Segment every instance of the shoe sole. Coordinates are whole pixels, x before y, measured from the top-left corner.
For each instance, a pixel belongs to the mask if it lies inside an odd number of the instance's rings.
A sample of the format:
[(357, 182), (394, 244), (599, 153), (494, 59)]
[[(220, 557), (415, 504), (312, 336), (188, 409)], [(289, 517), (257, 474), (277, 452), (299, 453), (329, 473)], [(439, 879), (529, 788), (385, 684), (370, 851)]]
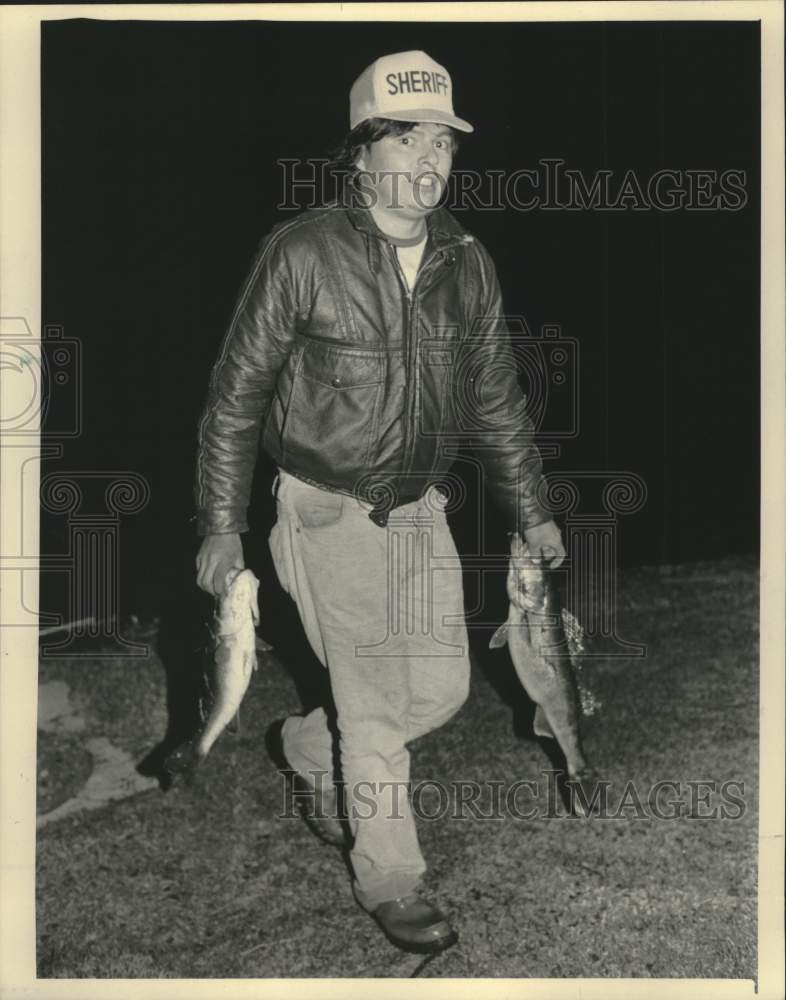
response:
[(301, 818), (311, 833), (315, 837), (323, 843), (333, 847), (341, 849), (346, 846), (346, 840), (342, 834), (339, 840), (338, 836), (333, 837), (322, 832), (318, 825), (319, 821), (308, 815), (305, 806), (299, 804), (298, 807)]
[[(268, 729), (265, 735), (265, 745), (268, 756), (282, 774), (291, 776), (288, 779), (294, 783), (303, 780), (287, 760), (283, 750), (283, 744), (281, 732), (284, 720), (277, 720)], [(316, 824), (318, 822), (306, 814), (306, 808), (305, 804), (298, 802), (297, 808), (301, 818), (313, 836), (321, 842), (335, 848), (342, 849), (346, 846), (346, 839), (343, 835), (340, 839), (331, 837), (323, 833)]]
[(448, 949), (458, 943), (458, 933), (454, 931), (447, 935), (433, 942), (425, 942), (421, 943), (411, 942), (405, 942), (396, 938), (387, 932), (383, 927), (382, 929), (389, 941), (399, 949), (410, 953), (428, 955), (436, 955)]

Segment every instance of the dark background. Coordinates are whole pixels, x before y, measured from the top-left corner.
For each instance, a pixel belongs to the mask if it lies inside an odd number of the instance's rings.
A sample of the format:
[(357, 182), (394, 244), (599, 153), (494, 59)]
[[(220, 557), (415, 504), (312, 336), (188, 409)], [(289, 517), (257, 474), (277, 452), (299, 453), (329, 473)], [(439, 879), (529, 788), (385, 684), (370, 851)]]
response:
[[(459, 220), (485, 242), (497, 264), (508, 312), (523, 315), (532, 331), (552, 322), (580, 344), (580, 433), (546, 464), (547, 471), (622, 470), (641, 475), (649, 491), (645, 508), (620, 521), (621, 564), (683, 562), (757, 550), (759, 523), (759, 28), (757, 23), (372, 24), (166, 23), (74, 20), (43, 25), (43, 320), (82, 344), (82, 433), (41, 470), (134, 470), (150, 481), (151, 499), (145, 510), (123, 520), (121, 602), (126, 611), (157, 613), (174, 588), (193, 585), (192, 483), (196, 430), (212, 364), (256, 244), (277, 220), (282, 181), (277, 159), (323, 156), (346, 132), (349, 88), (362, 69), (381, 54), (423, 48), (453, 74), (457, 113), (477, 126), (462, 146), (455, 168), (515, 170), (555, 156), (587, 177), (609, 168), (618, 180), (631, 167), (645, 180), (658, 169), (745, 170), (748, 202), (741, 211), (517, 211), (460, 213)], [(261, 462), (253, 518), (259, 555), (269, 526), (271, 467)], [(63, 518), (46, 515), (42, 527), (42, 553), (62, 550), (68, 532)], [(60, 611), (45, 579), (42, 607)]]

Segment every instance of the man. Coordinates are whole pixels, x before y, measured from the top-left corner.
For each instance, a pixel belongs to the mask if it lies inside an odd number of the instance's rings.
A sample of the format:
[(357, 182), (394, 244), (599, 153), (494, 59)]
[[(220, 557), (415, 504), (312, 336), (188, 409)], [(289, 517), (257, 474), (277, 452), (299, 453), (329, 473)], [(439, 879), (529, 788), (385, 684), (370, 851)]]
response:
[[(541, 466), (515, 373), (496, 274), (488, 253), (439, 203), (451, 170), (456, 134), (474, 129), (454, 114), (451, 76), (422, 51), (383, 56), (361, 73), (350, 94), (350, 133), (345, 144), (354, 178), (338, 202), (282, 223), (263, 241), (240, 297), (211, 380), (209, 398), (200, 427), (196, 494), (199, 532), (205, 536), (197, 560), (199, 586), (218, 596), (229, 568), (243, 565), (241, 542), (259, 438), (280, 469), (276, 488), (278, 519), (269, 539), (279, 580), (296, 602), (309, 641), (330, 674), (351, 840), (354, 895), (396, 945), (411, 951), (438, 952), (458, 939), (443, 913), (416, 893), (425, 868), (406, 791), (410, 775), (408, 743), (448, 721), (466, 699), (469, 672), (460, 565), (446, 521), (444, 484), (452, 460), (444, 442), (465, 431), (474, 441), (490, 487), (513, 533), (522, 532), (531, 552), (546, 552), (557, 566), (564, 556), (560, 532), (538, 499)], [(326, 713), (322, 708), (283, 721), (278, 755), (324, 810), (311, 816), (322, 838), (341, 844), (333, 784), (333, 743)]]

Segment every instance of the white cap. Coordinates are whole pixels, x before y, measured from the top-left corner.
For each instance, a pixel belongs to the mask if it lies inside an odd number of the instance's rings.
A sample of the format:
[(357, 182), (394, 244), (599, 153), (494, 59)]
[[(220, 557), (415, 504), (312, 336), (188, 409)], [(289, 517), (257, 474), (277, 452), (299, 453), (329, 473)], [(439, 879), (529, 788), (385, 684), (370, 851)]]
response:
[(350, 94), (350, 129), (354, 128), (363, 121), (375, 117), (404, 121), (444, 124), (464, 132), (473, 132), (473, 126), (453, 114), (452, 83), (449, 73), (423, 51), (409, 51), (381, 57), (364, 70), (353, 85)]

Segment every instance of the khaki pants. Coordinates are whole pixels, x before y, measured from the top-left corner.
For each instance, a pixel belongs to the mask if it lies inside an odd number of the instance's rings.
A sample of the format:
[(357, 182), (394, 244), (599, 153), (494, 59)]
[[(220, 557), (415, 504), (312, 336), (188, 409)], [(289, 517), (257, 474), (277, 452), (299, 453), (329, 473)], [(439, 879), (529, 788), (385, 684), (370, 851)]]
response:
[[(350, 827), (355, 842), (351, 852), (355, 895), (366, 910), (413, 891), (426, 868), (419, 846), (407, 791), (410, 774), (409, 742), (445, 723), (465, 701), (470, 679), (460, 562), (445, 518), (443, 495), (432, 489), (420, 500), (392, 511), (387, 528), (380, 528), (368, 518), (369, 507), (351, 497), (323, 490), (280, 472), (277, 493), (278, 518), (269, 540), (279, 581), (295, 601), (309, 642), (328, 671), (337, 714), (340, 758)], [(281, 735), (287, 760), (313, 785), (309, 772), (333, 773), (333, 747), (325, 713), (320, 707), (307, 715), (288, 718)]]

